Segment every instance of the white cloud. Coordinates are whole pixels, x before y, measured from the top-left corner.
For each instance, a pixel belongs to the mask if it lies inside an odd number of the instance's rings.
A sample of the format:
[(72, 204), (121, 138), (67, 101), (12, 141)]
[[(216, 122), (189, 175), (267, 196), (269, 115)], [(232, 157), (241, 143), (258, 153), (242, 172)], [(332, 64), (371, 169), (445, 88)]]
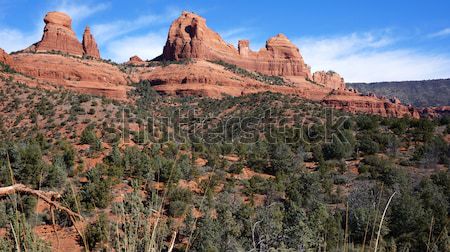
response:
[(130, 21), (119, 20), (110, 23), (98, 24), (92, 26), (92, 30), (96, 37), (99, 42), (102, 43), (121, 36), (150, 25), (159, 21), (160, 17), (156, 15), (148, 15), (146, 16), (142, 16), (134, 20)]
[(255, 39), (258, 37), (256, 32), (254, 28), (250, 27), (239, 27), (237, 28), (233, 28), (231, 29), (218, 32), (221, 37), (228, 43), (236, 47), (237, 48), (239, 39), (240, 40), (249, 40), (250, 42), (250, 46), (251, 50), (255, 51), (259, 51), (261, 48), (265, 46), (265, 43), (261, 43), (261, 41)]
[(239, 40), (246, 39), (250, 39), (251, 35), (252, 36), (249, 32), (249, 30), (250, 29), (241, 27), (242, 28), (235, 28), (219, 32), (219, 35), (228, 43), (236, 47), (237, 49), (238, 42)]
[[(162, 14), (155, 15), (151, 14), (138, 17), (133, 20), (116, 20), (109, 23), (96, 24), (91, 27), (94, 35), (102, 50), (102, 54), (104, 58), (109, 58), (117, 62), (121, 62), (128, 61), (130, 56), (137, 55), (144, 59), (153, 59), (161, 54), (167, 38), (168, 24), (181, 14), (180, 10), (174, 7), (168, 9)], [(144, 31), (151, 26), (152, 32)]]
[(106, 56), (117, 62), (123, 62), (127, 61), (132, 56), (137, 55), (143, 59), (152, 59), (162, 54), (163, 48), (166, 41), (166, 33), (150, 33), (140, 36), (130, 36), (119, 39), (111, 42), (106, 45), (105, 50)]
[(450, 68), (448, 68), (450, 61), (450, 55), (441, 55), (428, 52), (423, 52), (409, 48), (398, 48), (397, 39), (388, 33), (377, 34), (375, 33), (369, 33), (361, 34), (356, 33), (338, 37), (318, 38), (309, 38), (302, 40), (293, 40), (299, 46), (307, 64), (311, 66), (313, 71), (320, 70), (333, 70), (338, 72), (345, 78), (347, 82), (362, 82), (388, 81), (445, 78), (450, 77)]
[(441, 37), (445, 37), (450, 35), (450, 28), (446, 28), (442, 30), (435, 33), (430, 34), (428, 37), (431, 38)]
[(43, 27), (38, 31), (30, 33), (25, 33), (19, 30), (15, 29), (4, 28), (0, 28), (0, 38), (2, 38), (0, 42), (0, 48), (2, 48), (9, 53), (27, 48), (27, 47), (40, 40), (42, 35), (42, 31)]
[(158, 15), (148, 14), (150, 15), (141, 16), (131, 21), (127, 20), (118, 20), (110, 22), (111, 23), (96, 24), (91, 27), (92, 31), (96, 38), (98, 42), (103, 43), (130, 33), (140, 29), (154, 25), (159, 25), (167, 23), (171, 21), (181, 13), (176, 9), (168, 9), (164, 14)]
[(235, 28), (231, 29), (221, 32), (220, 33), (223, 38), (233, 37), (237, 35), (241, 35), (249, 30), (248, 28), (240, 27), (239, 28)]
[(56, 11), (60, 11), (70, 15), (74, 23), (76, 23), (86, 18), (91, 16), (96, 13), (103, 11), (109, 8), (111, 6), (107, 3), (93, 4), (83, 4), (76, 0), (62, 0), (55, 8)]

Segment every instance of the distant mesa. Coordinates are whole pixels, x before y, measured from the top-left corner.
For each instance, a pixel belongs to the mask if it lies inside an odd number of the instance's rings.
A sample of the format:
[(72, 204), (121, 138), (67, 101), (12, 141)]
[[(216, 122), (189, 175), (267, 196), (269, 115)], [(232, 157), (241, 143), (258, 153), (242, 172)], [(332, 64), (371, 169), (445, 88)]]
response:
[(23, 51), (26, 52), (47, 52), (56, 51), (66, 53), (70, 55), (82, 57), (83, 56), (88, 56), (96, 58), (100, 58), (100, 54), (95, 40), (88, 26), (86, 29), (83, 36), (83, 43), (80, 43), (76, 36), (76, 35), (72, 28), (72, 21), (71, 17), (64, 13), (60, 12), (48, 12), (44, 19), (45, 24), (44, 31), (41, 41), (38, 42)]

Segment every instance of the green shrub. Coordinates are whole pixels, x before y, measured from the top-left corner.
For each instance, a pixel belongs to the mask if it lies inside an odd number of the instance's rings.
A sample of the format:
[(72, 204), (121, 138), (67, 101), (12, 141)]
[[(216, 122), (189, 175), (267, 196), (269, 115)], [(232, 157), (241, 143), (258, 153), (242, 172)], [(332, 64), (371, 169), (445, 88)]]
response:
[(379, 125), (379, 119), (378, 121), (377, 117), (368, 115), (361, 115), (356, 118), (357, 127), (361, 130), (370, 130), (375, 131), (378, 129)]
[(187, 189), (184, 189), (176, 187), (169, 195), (170, 200), (169, 207), (169, 214), (174, 217), (179, 217), (186, 213), (186, 212), (188, 205), (192, 204), (192, 192)]
[(106, 243), (109, 241), (109, 222), (106, 215), (103, 212), (99, 217), (97, 221), (93, 223), (88, 225), (84, 233), (84, 237), (88, 246), (89, 251), (94, 251), (99, 250), (99, 252), (101, 248), (105, 248)]
[(343, 141), (336, 136), (333, 136), (333, 138), (332, 142), (323, 146), (323, 155), (326, 160), (335, 159), (341, 159), (346, 158), (351, 156), (354, 148), (353, 143), (347, 141)]
[(80, 192), (81, 196), (81, 201), (87, 211), (94, 209), (96, 207), (103, 209), (109, 206), (110, 202), (112, 198), (111, 189), (112, 183), (111, 179), (105, 176), (104, 167), (97, 165), (94, 169), (90, 170), (86, 175), (89, 182), (82, 184)]
[[(123, 164), (126, 177), (127, 176), (133, 177), (138, 179), (153, 180), (155, 171), (155, 166), (154, 162), (150, 158), (146, 153), (140, 150), (135, 146), (131, 147), (127, 147), (124, 152), (123, 159)], [(117, 150), (113, 154), (116, 156), (111, 160), (114, 164), (119, 166), (121, 162), (118, 155)]]
[(370, 136), (366, 135), (362, 135), (364, 136), (358, 141), (358, 149), (366, 154), (374, 154), (378, 152), (379, 152), (379, 144), (371, 139)]
[(98, 138), (97, 137), (93, 129), (93, 127), (92, 125), (88, 125), (82, 132), (80, 138), (80, 143), (83, 144), (91, 144), (96, 142)]

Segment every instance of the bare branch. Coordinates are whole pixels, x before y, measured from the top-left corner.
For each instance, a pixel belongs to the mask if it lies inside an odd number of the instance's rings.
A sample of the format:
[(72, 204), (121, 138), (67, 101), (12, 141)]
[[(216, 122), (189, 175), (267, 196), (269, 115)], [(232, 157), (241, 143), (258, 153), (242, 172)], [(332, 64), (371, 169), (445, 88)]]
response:
[(76, 217), (80, 219), (84, 218), (79, 214), (74, 212), (68, 208), (63, 206), (59, 203), (54, 200), (61, 198), (60, 193), (51, 191), (45, 192), (46, 191), (36, 190), (32, 189), (22, 184), (13, 184), (15, 185), (4, 187), (0, 187), (0, 197), (16, 194), (16, 193), (36, 196), (38, 198), (44, 201), (52, 207), (61, 211), (66, 212), (69, 216)]

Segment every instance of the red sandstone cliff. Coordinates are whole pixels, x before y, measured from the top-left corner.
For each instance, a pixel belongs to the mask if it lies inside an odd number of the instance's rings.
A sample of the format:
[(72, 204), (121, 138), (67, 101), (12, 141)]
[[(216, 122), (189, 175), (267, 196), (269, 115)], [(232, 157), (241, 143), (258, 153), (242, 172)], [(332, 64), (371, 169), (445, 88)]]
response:
[(84, 52), (85, 55), (88, 56), (98, 59), (100, 58), (100, 53), (96, 42), (92, 34), (91, 33), (89, 26), (87, 26), (84, 31), (82, 44)]
[(310, 69), (304, 62), (298, 48), (289, 41), (286, 36), (281, 34), (269, 39), (266, 43), (266, 47), (257, 52), (251, 52), (248, 41), (239, 41), (239, 50), (224, 41), (219, 34), (213, 31), (207, 27), (205, 19), (195, 14), (187, 12), (183, 12), (181, 16), (173, 22), (170, 28), (167, 41), (163, 51), (162, 59), (167, 60), (178, 60), (186, 58), (193, 58), (209, 60), (222, 60), (240, 67), (270, 75), (299, 76), (310, 77)]
[(15, 63), (15, 70), (42, 82), (64, 87), (84, 93), (96, 95), (103, 95), (111, 98), (123, 100), (126, 99), (126, 91), (132, 88), (128, 84), (128, 76), (124, 73), (116, 66), (101, 61), (51, 54), (18, 53), (12, 56)]

